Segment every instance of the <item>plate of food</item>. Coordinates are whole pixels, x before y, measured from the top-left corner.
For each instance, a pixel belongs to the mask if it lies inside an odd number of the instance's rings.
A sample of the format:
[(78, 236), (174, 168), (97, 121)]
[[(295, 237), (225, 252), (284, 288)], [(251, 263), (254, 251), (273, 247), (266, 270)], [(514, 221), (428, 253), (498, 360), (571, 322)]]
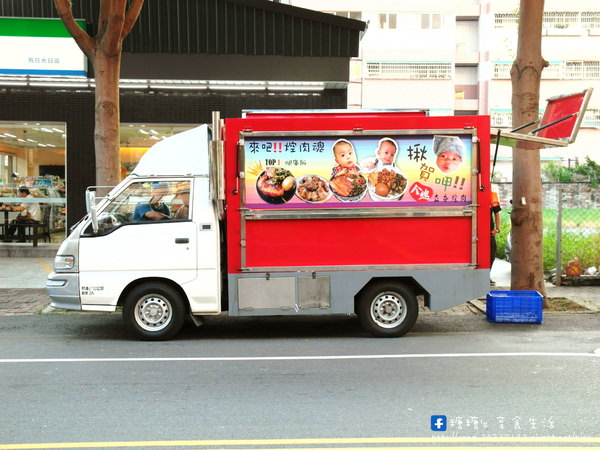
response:
[(365, 197), (367, 190), (367, 182), (364, 176), (354, 169), (343, 169), (343, 170), (334, 175), (329, 182), (331, 188), (334, 196), (339, 200), (343, 202), (356, 202), (360, 201)]
[(294, 197), (296, 189), (296, 180), (290, 171), (286, 169), (277, 167), (267, 167), (264, 171), (260, 173), (257, 179), (256, 186), (259, 197), (267, 203), (276, 204), (282, 204), (287, 202)]
[(307, 203), (314, 204), (324, 203), (332, 197), (333, 193), (326, 179), (316, 175), (304, 175), (297, 178), (296, 182), (297, 186), (296, 191), (296, 196)]
[(372, 199), (378, 201), (400, 200), (403, 196), (407, 187), (407, 179), (400, 169), (393, 166), (388, 168), (384, 168), (380, 170), (373, 171), (368, 174), (368, 187), (369, 193)]

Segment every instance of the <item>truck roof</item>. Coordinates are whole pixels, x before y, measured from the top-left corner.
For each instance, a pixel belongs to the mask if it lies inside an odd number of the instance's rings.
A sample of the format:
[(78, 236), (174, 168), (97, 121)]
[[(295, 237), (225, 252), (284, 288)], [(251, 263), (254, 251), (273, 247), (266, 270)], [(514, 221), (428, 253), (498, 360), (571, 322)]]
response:
[(200, 126), (177, 134), (155, 144), (143, 155), (138, 164), (132, 172), (133, 176), (179, 176), (183, 175), (208, 176), (209, 172), (208, 146), (209, 142), (209, 125)]
[(381, 117), (386, 116), (429, 116), (429, 109), (334, 109), (278, 110), (275, 109), (271, 110), (242, 110), (242, 118), (263, 117), (269, 117), (278, 118), (284, 116), (306, 117), (308, 118), (326, 116), (329, 118), (338, 117), (362, 117), (375, 114)]

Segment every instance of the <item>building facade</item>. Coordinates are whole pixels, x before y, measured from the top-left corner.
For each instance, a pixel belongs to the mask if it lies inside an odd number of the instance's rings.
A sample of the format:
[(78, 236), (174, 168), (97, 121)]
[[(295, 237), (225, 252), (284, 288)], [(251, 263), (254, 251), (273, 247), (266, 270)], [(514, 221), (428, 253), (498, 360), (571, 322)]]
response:
[[(289, 0), (289, 3), (367, 22), (368, 28), (361, 42), (359, 56), (351, 60), (349, 72), (348, 108), (427, 108), (432, 115), (490, 114), (493, 127), (512, 129), (510, 68), (516, 56), (519, 0), (426, 0), (419, 2), (400, 2), (388, 0)], [(543, 71), (540, 95), (540, 115), (548, 98), (594, 88), (595, 92), (592, 96), (576, 142), (568, 147), (544, 149), (541, 154), (542, 163), (553, 162), (572, 165), (588, 156), (600, 162), (600, 51), (600, 9), (594, 0), (546, 0), (543, 24), (542, 55), (551, 64)], [(506, 181), (512, 180), (512, 148), (500, 147), (494, 177)]]

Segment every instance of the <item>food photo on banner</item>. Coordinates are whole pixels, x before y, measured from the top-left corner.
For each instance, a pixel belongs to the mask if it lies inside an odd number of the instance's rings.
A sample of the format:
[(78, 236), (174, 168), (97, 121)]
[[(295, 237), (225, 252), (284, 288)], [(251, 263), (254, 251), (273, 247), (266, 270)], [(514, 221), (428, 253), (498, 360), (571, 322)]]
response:
[(246, 140), (244, 147), (245, 187), (245, 206), (252, 209), (339, 208), (440, 206), (455, 206), (471, 204), (472, 138), (470, 134), (460, 135), (438, 133), (418, 135), (393, 135), (344, 136), (259, 137)]

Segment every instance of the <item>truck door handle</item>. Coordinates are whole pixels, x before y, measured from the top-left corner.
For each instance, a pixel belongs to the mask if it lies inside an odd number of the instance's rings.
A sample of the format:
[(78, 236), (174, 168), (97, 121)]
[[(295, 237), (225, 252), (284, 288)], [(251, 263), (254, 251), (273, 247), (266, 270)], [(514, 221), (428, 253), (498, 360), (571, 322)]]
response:
[(189, 238), (176, 238), (175, 241), (176, 244), (188, 244), (189, 242)]

